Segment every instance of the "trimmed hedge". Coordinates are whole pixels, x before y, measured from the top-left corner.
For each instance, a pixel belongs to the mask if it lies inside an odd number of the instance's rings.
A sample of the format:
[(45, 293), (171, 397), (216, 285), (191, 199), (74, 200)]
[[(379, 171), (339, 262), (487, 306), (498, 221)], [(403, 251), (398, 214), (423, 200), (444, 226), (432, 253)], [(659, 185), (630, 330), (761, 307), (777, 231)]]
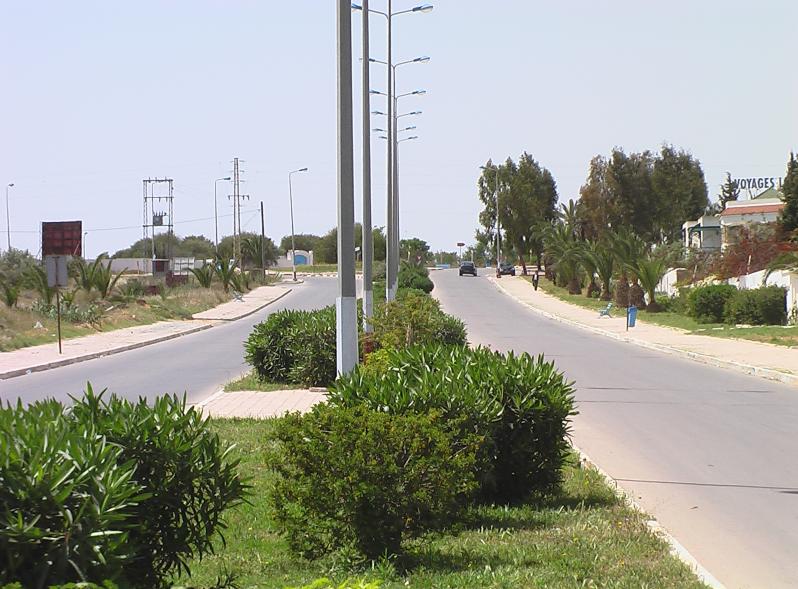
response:
[(766, 325), (782, 325), (787, 321), (786, 300), (786, 289), (778, 286), (767, 286), (755, 289), (745, 289), (737, 291), (735, 295), (727, 301), (725, 309), (725, 318), (728, 323), (735, 324)]
[(0, 583), (20, 582), (26, 588), (42, 588), (61, 583), (109, 579), (125, 587), (159, 588), (170, 575), (188, 572), (188, 561), (213, 552), (213, 540), (224, 528), (223, 511), (241, 502), (247, 489), (236, 472), (239, 461), (228, 458), (229, 448), (207, 429), (207, 420), (176, 397), (161, 396), (151, 407), (143, 398), (136, 404), (113, 396), (105, 400), (88, 386), (85, 395), (67, 409), (53, 400), (0, 409), (0, 552), (3, 556)]
[(476, 485), (473, 476), (478, 439), (475, 435), (455, 437), (435, 413), (423, 415), (391, 415), (362, 406), (347, 408), (318, 405), (308, 415), (292, 414), (276, 422), (274, 438), (277, 442), (267, 455), (267, 464), (277, 475), (269, 496), (277, 521), (292, 548), (311, 559), (344, 547), (352, 548), (371, 559), (400, 553), (403, 541), (431, 530), (441, 529), (456, 521)]
[(434, 289), (434, 285), (429, 276), (429, 272), (425, 267), (410, 264), (406, 262), (402, 262), (398, 276), (398, 288), (404, 288), (420, 290), (426, 293), (430, 293)]
[(476, 474), (479, 480), (481, 498), (488, 501), (520, 501), (535, 493), (545, 493), (556, 489), (560, 482), (561, 468), (569, 450), (568, 439), (571, 418), (574, 414), (573, 387), (555, 367), (541, 357), (534, 359), (527, 354), (505, 355), (481, 348), (431, 346), (386, 351), (378, 363), (387, 368), (380, 373), (369, 367), (358, 367), (350, 374), (339, 378), (329, 390), (329, 403), (342, 407), (366, 406), (371, 409), (400, 415), (440, 411), (443, 418), (452, 420), (464, 438), (476, 431), (485, 440)]
[(688, 315), (694, 318), (700, 323), (721, 323), (724, 319), (726, 304), (737, 292), (737, 288), (731, 285), (725, 284), (716, 284), (697, 287), (693, 288), (687, 296), (687, 311)]

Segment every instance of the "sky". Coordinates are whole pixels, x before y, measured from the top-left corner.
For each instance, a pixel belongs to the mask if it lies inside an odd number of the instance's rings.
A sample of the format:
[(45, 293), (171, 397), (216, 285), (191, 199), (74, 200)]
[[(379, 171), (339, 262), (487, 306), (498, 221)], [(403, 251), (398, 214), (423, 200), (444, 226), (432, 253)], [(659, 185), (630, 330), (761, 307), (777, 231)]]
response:
[[(38, 252), (40, 221), (83, 220), (88, 256), (124, 248), (142, 236), (142, 179), (167, 176), (175, 180), (175, 233), (214, 235), (214, 179), (230, 175), (234, 156), (243, 159), (244, 230), (260, 231), (259, 203), (264, 202), (266, 233), (277, 240), (290, 233), (288, 171), (308, 166), (309, 172), (292, 176), (296, 232), (322, 234), (336, 224), (336, 97), (335, 2), (328, 0), (248, 0), (26, 1), (0, 0), (0, 184), (10, 184), (11, 246)], [(665, 142), (690, 151), (702, 164), (713, 200), (728, 170), (735, 177), (782, 176), (791, 150), (798, 151), (798, 53), (794, 41), (798, 4), (795, 0), (572, 0), (552, 3), (527, 0), (429, 0), (435, 10), (394, 17), (394, 60), (430, 56), (430, 63), (401, 66), (397, 76), (397, 91), (427, 90), (427, 95), (402, 99), (400, 111), (423, 110), (411, 120), (419, 139), (400, 144), (401, 234), (426, 239), (434, 250), (455, 250), (457, 241), (472, 242), (480, 208), (475, 185), (483, 163), (529, 153), (555, 175), (560, 201), (577, 198), (591, 158), (619, 146), (628, 151), (656, 150)], [(354, 70), (356, 217), (361, 218), (360, 12), (352, 13)], [(374, 225), (385, 224), (385, 142), (375, 133), (372, 141)], [(371, 57), (385, 59), (385, 18), (371, 15)], [(219, 182), (220, 234), (230, 234), (233, 226), (226, 182)], [(385, 66), (371, 65), (372, 89), (385, 90)], [(411, 0), (393, 0), (394, 12), (418, 5)], [(371, 109), (385, 110), (384, 97), (373, 96)], [(371, 0), (372, 9), (385, 10), (387, 0)], [(6, 247), (6, 222), (2, 218), (0, 246)], [(384, 127), (385, 121), (375, 115), (371, 127)]]

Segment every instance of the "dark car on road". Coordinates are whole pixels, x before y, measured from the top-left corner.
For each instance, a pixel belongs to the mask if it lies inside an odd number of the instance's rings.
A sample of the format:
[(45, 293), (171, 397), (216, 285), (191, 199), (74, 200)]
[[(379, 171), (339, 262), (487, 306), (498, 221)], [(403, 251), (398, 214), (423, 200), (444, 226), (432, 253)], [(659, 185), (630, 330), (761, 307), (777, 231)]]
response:
[(515, 276), (516, 272), (515, 271), (515, 266), (512, 264), (504, 262), (499, 265), (499, 270), (498, 275), (508, 275)]
[(477, 275), (477, 270), (474, 262), (470, 261), (464, 261), (460, 263), (459, 271), (459, 275), (462, 276), (465, 274), (470, 274), (476, 277)]

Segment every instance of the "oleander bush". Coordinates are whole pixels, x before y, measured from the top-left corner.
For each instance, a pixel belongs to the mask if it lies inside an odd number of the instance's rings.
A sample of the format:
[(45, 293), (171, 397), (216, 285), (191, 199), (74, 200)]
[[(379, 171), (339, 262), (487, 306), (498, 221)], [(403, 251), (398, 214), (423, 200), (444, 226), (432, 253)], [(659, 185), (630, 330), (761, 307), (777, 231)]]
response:
[(786, 302), (786, 289), (778, 286), (767, 286), (755, 289), (743, 289), (738, 291), (727, 301), (725, 309), (725, 318), (728, 323), (735, 324), (764, 325), (784, 325), (787, 319)]
[(725, 309), (727, 301), (734, 297), (737, 291), (736, 287), (726, 284), (717, 284), (697, 287), (693, 288), (687, 296), (687, 314), (701, 323), (720, 323), (724, 321)]
[(272, 382), (296, 383), (311, 386), (326, 386), (334, 381), (336, 374), (336, 358), (335, 307), (331, 306), (319, 310), (309, 311), (284, 310), (272, 314), (264, 321), (256, 326), (245, 343), (245, 354), (247, 362), (252, 365), (261, 380)]
[(574, 387), (552, 363), (527, 355), (502, 354), (483, 348), (440, 346), (420, 346), (390, 351), (379, 361), (387, 367), (380, 372), (359, 366), (350, 374), (340, 377), (330, 389), (329, 403), (339, 407), (365, 406), (370, 409), (400, 415), (439, 412), (443, 418), (458, 426), (458, 435), (469, 437), (475, 431), (484, 439), (475, 472), (480, 484), (479, 496), (483, 501), (517, 502), (531, 495), (555, 491), (561, 481), (561, 468), (569, 450), (568, 440), (571, 417), (574, 413)]
[(373, 339), (379, 348), (397, 349), (418, 344), (429, 344), (436, 343), (461, 346), (466, 344), (466, 332), (464, 324), (458, 318), (448, 315), (441, 310), (439, 301), (420, 291), (409, 289), (403, 289), (398, 292), (396, 300), (377, 305), (372, 319)]
[(443, 529), (457, 520), (475, 487), (474, 471), (479, 438), (472, 433), (455, 435), (452, 428), (436, 413), (397, 415), (371, 409), (365, 406), (341, 407), (318, 405), (308, 415), (291, 414), (276, 422), (273, 445), (267, 455), (267, 463), (277, 476), (269, 495), (276, 521), (292, 548), (308, 558), (315, 558), (342, 548), (353, 549), (371, 559), (401, 553), (403, 541), (433, 530)]
[(401, 262), (398, 278), (398, 288), (405, 288), (421, 290), (429, 294), (435, 286), (429, 277), (429, 272), (425, 267), (411, 264), (407, 262)]
[(112, 395), (95, 394), (89, 385), (84, 395), (67, 408), (54, 401), (0, 408), (0, 551), (3, 556), (0, 582), (20, 582), (25, 587), (43, 588), (58, 583), (109, 579), (124, 587), (154, 588), (163, 586), (169, 576), (188, 572), (188, 561), (213, 552), (213, 540), (224, 530), (223, 511), (243, 501), (247, 488), (237, 474), (238, 461), (229, 457), (230, 448), (208, 429), (208, 421), (176, 397), (162, 396), (149, 405), (145, 399), (132, 403)]

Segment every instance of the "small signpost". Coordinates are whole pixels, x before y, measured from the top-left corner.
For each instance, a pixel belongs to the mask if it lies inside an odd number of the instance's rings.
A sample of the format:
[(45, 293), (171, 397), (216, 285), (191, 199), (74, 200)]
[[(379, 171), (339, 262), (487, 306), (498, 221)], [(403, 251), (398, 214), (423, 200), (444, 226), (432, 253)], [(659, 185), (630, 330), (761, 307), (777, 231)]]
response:
[(60, 297), (60, 288), (68, 286), (68, 262), (72, 256), (82, 256), (83, 242), (82, 221), (63, 221), (61, 222), (42, 222), (42, 255), (44, 260), (47, 277), (48, 287), (55, 289), (57, 313), (58, 353), (62, 353)]

